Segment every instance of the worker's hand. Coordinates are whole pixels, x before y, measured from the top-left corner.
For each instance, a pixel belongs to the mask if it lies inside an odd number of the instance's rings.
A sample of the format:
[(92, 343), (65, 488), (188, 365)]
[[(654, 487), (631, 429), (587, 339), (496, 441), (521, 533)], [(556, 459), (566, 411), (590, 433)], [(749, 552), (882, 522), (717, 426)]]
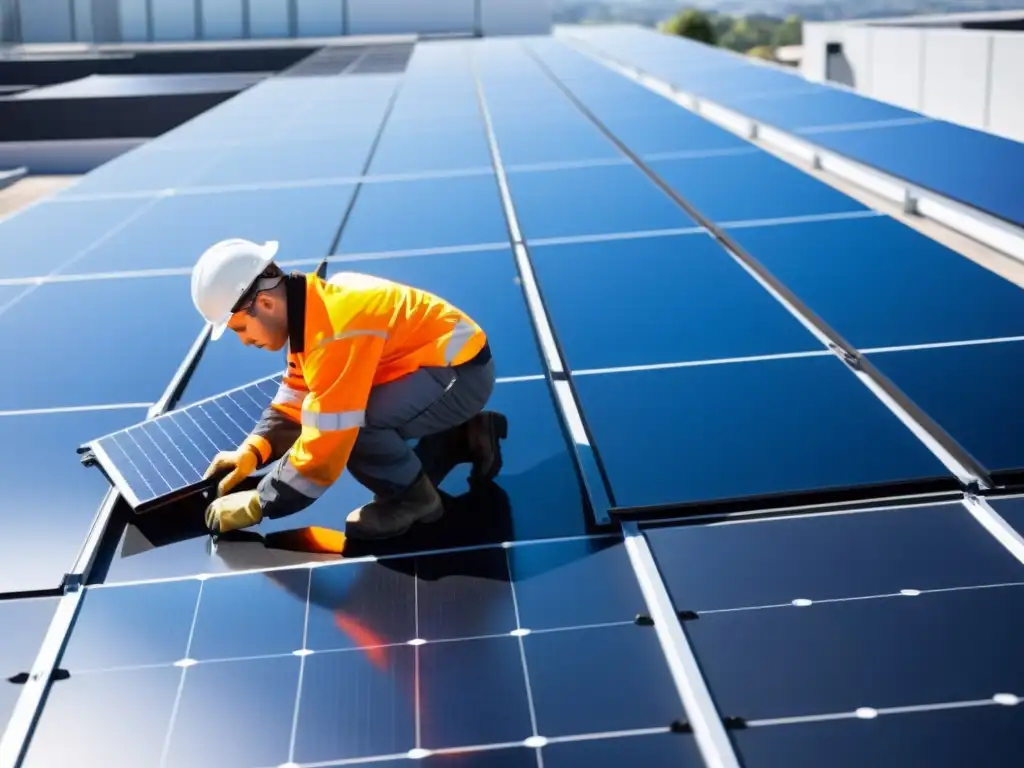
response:
[(232, 451), (220, 452), (215, 456), (205, 474), (203, 479), (207, 479), (218, 472), (232, 470), (220, 482), (217, 487), (217, 495), (222, 496), (255, 471), (259, 462), (259, 458), (253, 450), (244, 446)]
[(207, 527), (211, 533), (224, 533), (253, 526), (259, 523), (262, 519), (262, 512), (259, 501), (258, 491), (253, 490), (234, 493), (217, 499), (208, 506), (205, 517)]

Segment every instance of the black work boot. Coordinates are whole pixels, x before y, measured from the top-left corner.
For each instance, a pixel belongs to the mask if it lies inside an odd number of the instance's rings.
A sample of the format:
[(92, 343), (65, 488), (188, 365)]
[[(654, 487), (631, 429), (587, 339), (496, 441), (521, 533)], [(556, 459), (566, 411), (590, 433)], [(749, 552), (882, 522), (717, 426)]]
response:
[(410, 486), (394, 496), (382, 499), (375, 496), (374, 500), (349, 514), (346, 520), (345, 535), (359, 539), (377, 539), (394, 537), (406, 533), (415, 522), (436, 522), (443, 514), (442, 501), (436, 489), (425, 473), (421, 472)]
[(458, 465), (472, 461), (467, 438), (467, 425), (465, 423), (440, 433), (425, 436), (418, 441), (414, 450), (422, 465), (424, 471), (435, 487), (439, 487), (450, 472)]
[(500, 440), (507, 438), (508, 430), (508, 421), (504, 415), (496, 412), (482, 411), (466, 423), (466, 435), (472, 468), (469, 479), (471, 483), (487, 482), (493, 480), (499, 473), (502, 467), (502, 460)]

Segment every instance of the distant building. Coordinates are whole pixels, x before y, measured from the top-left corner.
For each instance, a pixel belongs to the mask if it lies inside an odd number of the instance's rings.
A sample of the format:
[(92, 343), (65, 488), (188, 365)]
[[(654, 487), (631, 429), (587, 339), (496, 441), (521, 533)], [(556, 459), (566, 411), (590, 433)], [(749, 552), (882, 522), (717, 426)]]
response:
[(552, 21), (551, 0), (273, 0), (0, 0), (0, 43), (108, 43), (175, 42), (324, 37), (347, 35), (475, 35), (542, 34), (549, 33)]
[(803, 24), (802, 72), (808, 80), (840, 83), (877, 99), (926, 114), (1024, 142), (1024, 10), (1015, 11), (918, 16), (884, 19)]

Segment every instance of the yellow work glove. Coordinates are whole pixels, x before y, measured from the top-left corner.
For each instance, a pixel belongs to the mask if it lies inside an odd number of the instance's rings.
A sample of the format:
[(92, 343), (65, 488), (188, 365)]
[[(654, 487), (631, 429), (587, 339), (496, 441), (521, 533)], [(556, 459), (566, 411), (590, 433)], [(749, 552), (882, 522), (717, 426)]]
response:
[(244, 446), (235, 450), (217, 453), (204, 475), (204, 480), (221, 471), (232, 470), (220, 482), (217, 487), (217, 495), (222, 496), (255, 471), (259, 462), (259, 458), (254, 450)]
[(259, 523), (262, 519), (262, 512), (259, 501), (258, 491), (254, 490), (234, 493), (217, 499), (208, 506), (205, 517), (206, 524), (211, 533), (225, 533), (236, 530), (250, 527)]

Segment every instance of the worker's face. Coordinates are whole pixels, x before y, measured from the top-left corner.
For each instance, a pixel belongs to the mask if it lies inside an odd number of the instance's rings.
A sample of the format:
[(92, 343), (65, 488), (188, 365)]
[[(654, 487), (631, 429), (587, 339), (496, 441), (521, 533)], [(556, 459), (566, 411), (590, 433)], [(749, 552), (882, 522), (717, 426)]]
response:
[(277, 351), (283, 348), (288, 340), (287, 321), (283, 303), (271, 294), (262, 293), (257, 296), (250, 308), (234, 314), (228, 322), (228, 328), (236, 333), (243, 344), (271, 351)]

